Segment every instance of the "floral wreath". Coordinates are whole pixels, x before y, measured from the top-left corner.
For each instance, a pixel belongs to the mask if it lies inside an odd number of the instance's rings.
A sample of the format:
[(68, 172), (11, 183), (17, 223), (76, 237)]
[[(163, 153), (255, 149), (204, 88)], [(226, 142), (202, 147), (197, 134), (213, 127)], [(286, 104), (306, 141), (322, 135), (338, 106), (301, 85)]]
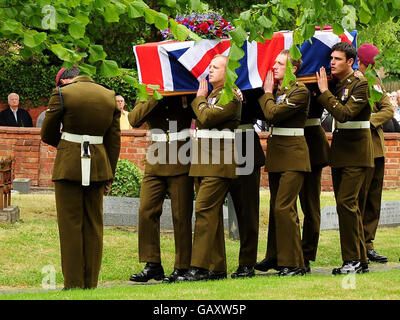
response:
[[(234, 28), (231, 24), (216, 13), (201, 13), (195, 12), (191, 14), (176, 15), (175, 21), (186, 26), (187, 28), (201, 37), (205, 39), (210, 39), (227, 38), (230, 31), (234, 30)], [(169, 28), (160, 32), (165, 39), (174, 39), (174, 37), (171, 33)]]

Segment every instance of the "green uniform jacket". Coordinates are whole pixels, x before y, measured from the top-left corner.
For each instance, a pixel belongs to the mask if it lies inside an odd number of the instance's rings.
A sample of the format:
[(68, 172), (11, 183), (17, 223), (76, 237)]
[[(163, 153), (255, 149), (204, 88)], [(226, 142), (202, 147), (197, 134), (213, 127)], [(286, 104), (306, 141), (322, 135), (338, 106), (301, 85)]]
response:
[[(138, 101), (132, 111), (128, 115), (129, 122), (134, 127), (140, 127), (145, 121), (148, 125), (150, 130), (154, 133), (166, 134), (168, 131), (173, 132), (178, 132), (186, 129), (190, 129), (192, 119), (194, 115), (186, 100), (186, 96), (170, 96), (158, 101), (152, 97), (149, 97), (148, 101), (142, 102)], [(190, 147), (190, 139), (167, 142), (152, 142), (153, 146), (165, 150), (165, 155), (163, 163), (149, 163), (148, 159), (151, 159), (151, 148), (148, 149), (145, 166), (145, 173), (157, 176), (175, 176), (190, 172), (190, 160), (185, 163), (180, 163), (177, 153), (184, 144)], [(173, 129), (171, 120), (176, 122), (176, 127)], [(170, 160), (170, 151), (173, 158)]]
[(80, 76), (70, 83), (61, 87), (61, 91), (64, 107), (61, 106), (58, 88), (53, 90), (49, 103), (49, 108), (46, 113), (41, 130), (42, 141), (58, 148), (52, 177), (53, 181), (62, 180), (81, 181), (81, 144), (67, 141), (61, 139), (60, 126), (62, 122), (62, 131), (73, 134), (99, 136), (103, 136), (103, 144), (90, 144), (91, 164), (90, 181), (107, 181), (113, 179), (120, 151), (120, 112), (117, 106), (115, 92), (95, 83), (90, 77)]
[[(237, 178), (234, 151), (234, 139), (220, 139), (216, 144), (220, 152), (213, 152), (213, 140), (217, 139), (209, 139), (195, 138), (193, 141), (193, 153), (189, 176), (202, 177), (206, 176), (211, 177)], [(191, 104), (194, 112), (197, 118), (196, 123), (196, 129), (202, 130), (207, 129), (209, 130), (214, 129), (221, 130), (228, 129), (233, 132), (238, 126), (240, 122), (241, 108), (241, 103), (235, 95), (232, 101), (225, 105), (219, 105), (219, 101), (223, 88), (215, 88), (207, 98), (203, 97), (196, 97)], [(201, 154), (208, 154), (208, 159), (207, 163), (201, 163)], [(227, 148), (232, 151), (227, 153), (228, 158), (227, 162), (224, 158), (224, 149)]]
[(392, 105), (379, 79), (377, 79), (378, 83), (376, 89), (382, 91), (383, 95), (380, 101), (374, 104), (370, 120), (371, 125), (371, 131), (373, 143), (374, 158), (383, 157), (385, 156), (385, 152), (384, 135), (382, 125), (394, 117), (394, 111)]
[[(327, 90), (319, 96), (318, 101), (331, 113), (335, 120), (340, 122), (355, 121), (370, 121), (371, 109), (368, 100), (368, 85), (366, 79), (359, 79), (352, 73), (344, 79), (334, 83), (334, 87), (331, 91)], [(330, 165), (334, 168), (338, 168), (351, 166), (362, 167), (374, 167), (373, 149), (370, 129), (335, 129), (332, 140), (330, 156)]]
[[(291, 84), (291, 88), (282, 87), (278, 89), (274, 96), (272, 93), (265, 93), (259, 100), (262, 109), (266, 119), (273, 127), (288, 128), (304, 128), (307, 117), (309, 106), (309, 92), (303, 83), (297, 82)], [(270, 134), (267, 141), (266, 162), (265, 171), (272, 172), (299, 171), (310, 172), (311, 170), (308, 146), (304, 136), (281, 136)]]
[[(310, 160), (311, 166), (327, 166), (329, 162), (329, 152), (330, 146), (324, 130), (321, 125), (316, 126), (309, 126), (305, 127), (305, 136), (309, 150)], [(317, 100), (319, 92), (318, 86), (315, 84), (308, 86), (311, 95), (309, 112), (307, 118), (310, 119), (321, 118), (324, 108)]]

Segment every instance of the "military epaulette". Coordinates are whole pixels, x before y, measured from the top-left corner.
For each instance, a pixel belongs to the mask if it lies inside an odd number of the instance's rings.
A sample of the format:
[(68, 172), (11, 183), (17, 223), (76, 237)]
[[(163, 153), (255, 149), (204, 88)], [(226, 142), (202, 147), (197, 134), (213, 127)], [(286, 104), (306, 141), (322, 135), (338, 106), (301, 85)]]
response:
[(352, 83), (355, 79), (360, 79), (358, 78), (353, 75), (354, 76), (352, 76), (348, 78), (347, 78), (346, 82), (348, 83)]

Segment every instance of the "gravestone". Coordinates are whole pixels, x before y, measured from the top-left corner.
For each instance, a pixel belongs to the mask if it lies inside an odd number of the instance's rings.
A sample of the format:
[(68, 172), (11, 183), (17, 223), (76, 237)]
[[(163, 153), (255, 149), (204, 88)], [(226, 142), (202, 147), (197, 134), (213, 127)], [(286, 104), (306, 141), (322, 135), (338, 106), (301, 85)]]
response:
[[(103, 199), (104, 226), (138, 226), (138, 217), (140, 198), (106, 196)], [(173, 226), (171, 206), (171, 199), (165, 199), (163, 205), (163, 211), (160, 220), (160, 229), (173, 230)], [(228, 230), (228, 210), (226, 206), (224, 206), (224, 228)], [(192, 229), (194, 228), (195, 218), (194, 210), (193, 209), (192, 220)], [(195, 208), (195, 201), (193, 204), (193, 208)]]
[(18, 207), (16, 206), (7, 206), (9, 207), (2, 209), (4, 210), (0, 210), (0, 223), (8, 223), (12, 224), (19, 220), (20, 216), (20, 211)]
[[(386, 202), (382, 202), (381, 207), (380, 217), (378, 226), (396, 226), (400, 225), (400, 201), (388, 201)], [(335, 206), (331, 206), (325, 207), (321, 210), (321, 223), (320, 230), (338, 230), (339, 226), (338, 217)]]
[(15, 190), (22, 194), (26, 194), (30, 193), (31, 180), (27, 178), (17, 178), (13, 180), (13, 190)]

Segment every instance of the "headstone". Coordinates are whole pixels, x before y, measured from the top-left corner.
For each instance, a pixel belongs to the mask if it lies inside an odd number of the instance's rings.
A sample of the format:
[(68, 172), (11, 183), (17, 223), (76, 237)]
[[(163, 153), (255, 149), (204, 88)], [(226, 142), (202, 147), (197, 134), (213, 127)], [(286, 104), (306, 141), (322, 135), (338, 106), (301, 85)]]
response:
[(388, 226), (396, 226), (400, 224), (400, 201), (386, 201), (388, 202), (383, 202), (381, 205), (381, 211), (380, 215), (379, 224), (377, 225)]
[[(123, 197), (105, 196), (103, 199), (104, 226), (138, 226), (138, 216), (140, 200), (139, 198)], [(173, 226), (171, 206), (171, 199), (165, 199), (163, 205), (163, 211), (160, 220), (160, 228), (162, 229), (173, 230)], [(223, 215), (224, 213), (224, 228), (228, 230), (228, 210), (226, 206), (224, 206)], [(194, 229), (195, 217), (194, 211), (193, 209), (192, 218), (192, 229)], [(195, 208), (195, 201), (193, 204), (193, 208)]]
[(18, 207), (16, 206), (7, 206), (9, 207), (2, 209), (4, 210), (0, 210), (0, 223), (10, 223), (12, 224), (19, 220), (20, 216), (20, 211)]
[[(385, 202), (382, 202), (381, 207), (380, 217), (378, 226), (396, 226), (400, 225), (400, 201), (389, 201)], [(321, 212), (321, 223), (320, 230), (335, 230), (339, 229), (338, 217), (335, 206), (330, 206), (322, 209)]]
[(30, 193), (31, 180), (27, 178), (17, 178), (13, 180), (13, 185), (12, 183), (13, 189), (14, 190), (16, 190), (22, 194), (26, 194)]

